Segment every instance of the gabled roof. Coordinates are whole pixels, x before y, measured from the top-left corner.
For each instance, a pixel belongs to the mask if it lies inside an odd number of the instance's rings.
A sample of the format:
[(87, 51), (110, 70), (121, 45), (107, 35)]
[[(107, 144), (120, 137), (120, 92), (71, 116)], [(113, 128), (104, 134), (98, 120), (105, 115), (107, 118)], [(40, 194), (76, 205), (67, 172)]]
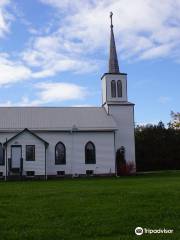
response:
[(20, 130), (27, 128), (30, 130), (36, 130), (59, 131), (71, 131), (73, 128), (79, 131), (112, 131), (118, 128), (112, 117), (113, 116), (108, 115), (103, 107), (0, 107), (0, 131), (4, 131), (6, 130), (10, 131), (15, 130), (15, 131)]
[(25, 129), (19, 132), (5, 142), (4, 145), (6, 145), (11, 141), (17, 137), (25, 132), (27, 132), (31, 134), (32, 135), (37, 138), (44, 143), (46, 147), (50, 144), (36, 134), (29, 130), (30, 129), (25, 128)]

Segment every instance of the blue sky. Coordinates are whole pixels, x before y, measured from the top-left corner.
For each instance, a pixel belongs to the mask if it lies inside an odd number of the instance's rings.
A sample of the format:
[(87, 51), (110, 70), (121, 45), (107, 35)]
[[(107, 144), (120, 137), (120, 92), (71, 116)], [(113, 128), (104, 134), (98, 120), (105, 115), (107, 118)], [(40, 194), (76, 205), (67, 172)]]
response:
[(85, 0), (78, 0), (74, 1), (66, 0), (0, 0), (0, 106), (96, 106), (101, 105), (101, 82), (100, 78), (104, 72), (107, 72), (110, 28), (109, 12), (114, 11), (114, 28), (120, 67), (120, 71), (128, 73), (128, 96), (130, 101), (135, 103), (135, 121), (140, 124), (151, 123), (156, 123), (161, 120), (166, 123), (170, 121), (170, 110), (179, 111), (180, 99), (180, 24), (180, 0), (167, 0), (163, 1), (149, 0)]

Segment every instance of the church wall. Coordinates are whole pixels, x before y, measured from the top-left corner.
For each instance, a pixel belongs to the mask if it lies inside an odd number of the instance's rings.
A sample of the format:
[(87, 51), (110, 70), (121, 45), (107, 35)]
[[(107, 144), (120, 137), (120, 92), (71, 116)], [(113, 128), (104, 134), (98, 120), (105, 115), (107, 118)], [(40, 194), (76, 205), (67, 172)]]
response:
[(109, 115), (110, 113), (113, 117), (118, 127), (118, 131), (116, 131), (116, 140), (115, 142), (116, 150), (122, 146), (126, 147), (125, 148), (125, 153), (126, 161), (129, 162), (134, 162), (134, 166), (135, 164), (135, 147), (134, 128), (134, 107), (133, 105), (127, 106), (129, 105), (124, 106), (120, 105), (119, 106), (111, 105), (109, 107)]
[[(8, 133), (0, 132), (0, 143), (2, 144), (6, 141), (6, 137), (8, 139), (12, 137), (16, 134), (18, 133), (16, 132)], [(3, 177), (5, 174), (5, 164), (4, 166), (0, 165), (0, 172), (3, 172)]]
[(107, 94), (106, 88), (107, 90), (106, 85), (106, 81), (104, 77), (101, 82), (102, 86), (102, 104), (103, 104), (106, 102)]
[[(27, 132), (25, 132), (18, 136), (8, 143), (7, 152), (7, 158), (11, 158), (11, 145), (21, 145), (22, 147), (23, 168), (23, 174), (26, 175), (26, 171), (35, 171), (35, 175), (44, 175), (45, 173), (45, 148), (44, 143), (34, 136)], [(26, 161), (26, 145), (35, 145), (35, 161)], [(0, 134), (1, 138), (1, 141), (7, 138), (8, 139), (18, 133), (11, 134), (9, 133), (3, 133), (5, 134)], [(5, 166), (0, 166), (0, 171), (3, 171), (5, 175)]]
[[(47, 150), (47, 175), (56, 175), (58, 171), (65, 171), (65, 174), (86, 174), (86, 170), (93, 170), (95, 174), (115, 174), (115, 159), (114, 136), (114, 132), (52, 132), (34, 132), (39, 136), (49, 143)], [(25, 132), (14, 139), (8, 145), (7, 158), (11, 158), (11, 145), (22, 145), (23, 169), (23, 175), (27, 171), (35, 171), (36, 175), (45, 175), (45, 150), (44, 143), (35, 137), (30, 134)], [(66, 165), (55, 165), (55, 147), (58, 142), (64, 143), (66, 150)], [(92, 141), (96, 148), (96, 164), (85, 164), (85, 145), (88, 141)], [(31, 162), (25, 161), (25, 145), (35, 145), (36, 156), (36, 160)], [(14, 132), (12, 133), (0, 133), (0, 142), (4, 142), (8, 139), (18, 133)], [(5, 176), (5, 166), (0, 166), (0, 170)]]
[[(86, 174), (86, 170), (94, 170), (94, 174), (106, 174), (115, 173), (115, 162), (114, 139), (114, 132), (72, 132), (74, 133), (66, 132), (50, 132), (46, 133), (38, 133), (39, 136), (45, 140), (50, 143), (50, 144), (47, 150), (47, 175), (56, 175), (57, 171), (65, 171), (66, 174)], [(58, 142), (63, 142), (66, 148), (66, 165), (55, 165), (55, 147)], [(96, 148), (96, 164), (85, 164), (85, 146), (88, 141), (92, 141)]]

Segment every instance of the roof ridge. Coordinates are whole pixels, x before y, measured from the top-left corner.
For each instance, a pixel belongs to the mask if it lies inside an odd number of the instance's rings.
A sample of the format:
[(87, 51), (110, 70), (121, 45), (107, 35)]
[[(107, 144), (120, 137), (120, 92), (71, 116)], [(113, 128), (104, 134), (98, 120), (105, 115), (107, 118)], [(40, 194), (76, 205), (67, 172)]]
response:
[(72, 108), (76, 109), (81, 108), (103, 108), (100, 106), (76, 106), (78, 107), (74, 106), (0, 106), (0, 108)]

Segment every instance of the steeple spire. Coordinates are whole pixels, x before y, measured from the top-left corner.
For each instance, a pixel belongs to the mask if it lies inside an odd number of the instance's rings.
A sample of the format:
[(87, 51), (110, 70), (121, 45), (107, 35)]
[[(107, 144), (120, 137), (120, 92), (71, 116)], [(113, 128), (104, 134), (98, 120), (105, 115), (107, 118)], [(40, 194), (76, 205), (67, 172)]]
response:
[(109, 65), (109, 73), (119, 73), (119, 68), (117, 55), (115, 41), (113, 29), (113, 25), (112, 20), (113, 13), (111, 11), (110, 14), (111, 23), (110, 27), (111, 29), (110, 44), (110, 50)]

